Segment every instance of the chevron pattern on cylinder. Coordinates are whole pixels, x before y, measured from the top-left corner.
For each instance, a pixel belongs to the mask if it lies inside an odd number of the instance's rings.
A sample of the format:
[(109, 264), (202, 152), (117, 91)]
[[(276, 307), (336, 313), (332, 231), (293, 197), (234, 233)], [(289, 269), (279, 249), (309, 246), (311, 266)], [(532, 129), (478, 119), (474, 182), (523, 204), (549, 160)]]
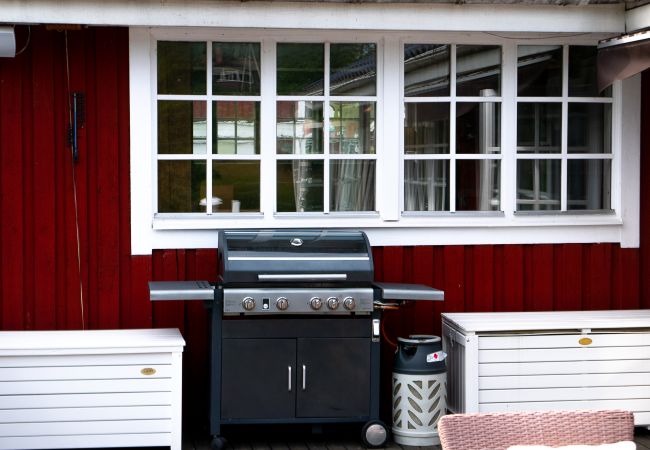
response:
[(444, 413), (446, 406), (446, 379), (445, 374), (418, 376), (398, 374), (394, 374), (393, 381), (393, 428), (416, 433), (423, 432), (431, 432), (435, 431), (437, 423)]

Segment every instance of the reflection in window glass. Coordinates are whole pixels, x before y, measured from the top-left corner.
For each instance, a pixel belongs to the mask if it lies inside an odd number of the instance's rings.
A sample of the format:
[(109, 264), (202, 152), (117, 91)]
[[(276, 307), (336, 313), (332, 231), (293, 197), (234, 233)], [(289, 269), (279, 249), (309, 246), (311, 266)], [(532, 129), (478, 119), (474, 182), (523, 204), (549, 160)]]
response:
[(332, 160), (330, 163), (330, 211), (375, 211), (375, 160)]
[(568, 108), (568, 153), (611, 153), (611, 104), (593, 103), (569, 103)]
[(405, 160), (404, 165), (404, 211), (449, 211), (449, 160)]
[(374, 96), (376, 92), (376, 44), (330, 44), (330, 94), (339, 96), (348, 95), (360, 95)]
[(517, 210), (523, 211), (559, 210), (561, 206), (561, 160), (537, 159), (535, 160), (517, 160)]
[(405, 103), (406, 113), (404, 135), (404, 150), (405, 154), (434, 154), (449, 153), (450, 137), (449, 133), (450, 123), (450, 107), (449, 103), (439, 103)]
[(308, 101), (279, 101), (276, 110), (277, 123), (276, 128), (276, 150), (278, 154), (323, 154), (323, 103)]
[(324, 174), (324, 166), (322, 160), (282, 160), (277, 162), (277, 212), (322, 212), (324, 209), (324, 192), (323, 188)]
[(323, 95), (324, 85), (324, 44), (308, 44), (286, 43), (277, 43), (277, 95)]
[(521, 153), (559, 153), (561, 150), (561, 129), (562, 125), (561, 114), (562, 107), (560, 103), (518, 103), (517, 108), (517, 151)]
[(178, 213), (205, 212), (205, 201), (206, 162), (184, 160), (168, 161), (158, 161), (158, 213)]
[(567, 182), (568, 186), (568, 202), (567, 209), (572, 210), (607, 210), (611, 209), (611, 160), (568, 160)]
[(213, 43), (212, 49), (213, 71), (212, 79), (213, 87), (213, 94), (218, 95), (260, 95), (260, 43)]
[(517, 88), (518, 96), (562, 96), (562, 46), (556, 45), (538, 45), (530, 46), (526, 45), (524, 46), (518, 46), (518, 83)]
[(157, 46), (157, 94), (165, 94), (198, 95), (206, 93), (206, 42), (178, 42), (158, 41)]
[(456, 48), (456, 96), (498, 96), (500, 93), (501, 71), (501, 46), (467, 45), (458, 45)]
[(256, 212), (260, 210), (260, 161), (213, 161), (212, 178), (212, 193), (213, 212)]
[(375, 154), (375, 102), (330, 102), (330, 153), (335, 154)]
[(498, 211), (500, 208), (499, 187), (500, 183), (500, 163), (496, 160), (458, 160), (456, 163), (456, 211)]
[(597, 75), (597, 46), (569, 46), (569, 66), (568, 89), (568, 95), (572, 97), (611, 97), (611, 87), (606, 88), (602, 94), (598, 92)]
[(158, 154), (206, 154), (206, 136), (207, 132), (206, 121), (206, 103), (201, 101), (158, 101)]
[(404, 49), (404, 96), (409, 97), (446, 96), (450, 95), (450, 45), (424, 44), (405, 44)]
[(213, 153), (218, 154), (231, 154), (248, 155), (259, 154), (259, 127), (260, 119), (259, 102), (250, 102), (218, 101), (213, 104)]
[(488, 102), (490, 103), (457, 103), (456, 110), (456, 153), (489, 154), (500, 153), (500, 103)]

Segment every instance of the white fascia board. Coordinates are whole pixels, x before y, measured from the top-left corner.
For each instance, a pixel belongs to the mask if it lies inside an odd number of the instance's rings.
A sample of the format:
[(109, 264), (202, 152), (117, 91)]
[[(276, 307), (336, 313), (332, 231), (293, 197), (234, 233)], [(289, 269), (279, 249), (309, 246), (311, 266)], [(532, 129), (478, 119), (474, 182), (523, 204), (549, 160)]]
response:
[(341, 3), (319, 2), (251, 2), (207, 1), (114, 0), (69, 0), (65, 1), (34, 0), (4, 2), (0, 3), (0, 16), (5, 23), (64, 23), (96, 25), (247, 28), (373, 30), (470, 31), (562, 33), (610, 33), (619, 34), (625, 32), (625, 13), (623, 4), (572, 6), (511, 4), (467, 5), (415, 3)]
[(625, 16), (625, 32), (628, 34), (636, 32), (643, 29), (650, 28), (650, 3), (642, 6), (626, 11)]

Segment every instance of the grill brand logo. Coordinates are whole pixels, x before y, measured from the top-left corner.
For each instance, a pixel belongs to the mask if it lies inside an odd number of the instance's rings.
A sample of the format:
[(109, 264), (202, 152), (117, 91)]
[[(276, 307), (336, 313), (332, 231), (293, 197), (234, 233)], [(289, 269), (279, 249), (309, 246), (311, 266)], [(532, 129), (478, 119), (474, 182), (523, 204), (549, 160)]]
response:
[(295, 247), (299, 247), (303, 245), (303, 240), (299, 238), (293, 238), (290, 242), (291, 245)]

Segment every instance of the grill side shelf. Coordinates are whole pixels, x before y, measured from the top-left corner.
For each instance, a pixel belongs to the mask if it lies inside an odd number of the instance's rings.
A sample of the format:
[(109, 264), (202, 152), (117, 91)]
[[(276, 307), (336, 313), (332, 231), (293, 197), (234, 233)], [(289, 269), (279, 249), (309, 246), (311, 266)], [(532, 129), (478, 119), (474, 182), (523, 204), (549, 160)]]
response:
[(153, 281), (149, 283), (150, 300), (155, 301), (180, 300), (214, 300), (214, 288), (208, 281)]

